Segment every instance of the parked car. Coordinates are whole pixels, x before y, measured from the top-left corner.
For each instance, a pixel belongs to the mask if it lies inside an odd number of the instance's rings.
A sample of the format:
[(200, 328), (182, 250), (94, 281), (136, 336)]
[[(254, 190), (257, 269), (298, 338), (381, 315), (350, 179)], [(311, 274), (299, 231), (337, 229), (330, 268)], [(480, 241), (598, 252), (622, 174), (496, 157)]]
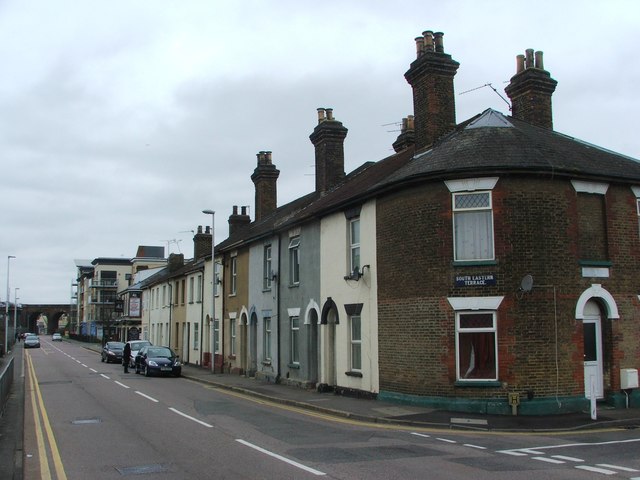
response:
[(53, 333), (52, 337), (52, 341), (62, 341), (62, 337), (60, 333)]
[(144, 373), (146, 377), (152, 374), (167, 375), (173, 375), (177, 377), (181, 376), (181, 364), (178, 357), (171, 348), (164, 346), (153, 346), (149, 345), (141, 348), (135, 358), (134, 363), (135, 373)]
[(102, 350), (101, 357), (101, 361), (109, 363), (112, 362), (122, 362), (123, 351), (125, 343), (121, 342), (109, 341), (111, 342), (106, 342)]
[(28, 334), (25, 338), (24, 344), (24, 348), (40, 348), (40, 341), (38, 336), (34, 334)]
[(135, 358), (139, 351), (143, 346), (150, 346), (153, 344), (147, 340), (131, 340), (127, 342), (131, 348), (131, 355), (129, 365), (131, 368), (135, 368)]

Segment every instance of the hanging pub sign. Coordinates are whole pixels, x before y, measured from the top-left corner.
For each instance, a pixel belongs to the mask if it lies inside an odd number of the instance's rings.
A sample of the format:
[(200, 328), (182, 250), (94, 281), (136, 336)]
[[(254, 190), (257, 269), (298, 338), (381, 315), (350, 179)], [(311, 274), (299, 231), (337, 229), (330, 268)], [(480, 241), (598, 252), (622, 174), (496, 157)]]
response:
[(495, 274), (480, 274), (478, 275), (456, 275), (455, 279), (455, 283), (456, 287), (477, 286), (491, 286), (496, 284)]
[(137, 318), (141, 317), (141, 299), (138, 293), (132, 293), (129, 298), (129, 317), (133, 317)]

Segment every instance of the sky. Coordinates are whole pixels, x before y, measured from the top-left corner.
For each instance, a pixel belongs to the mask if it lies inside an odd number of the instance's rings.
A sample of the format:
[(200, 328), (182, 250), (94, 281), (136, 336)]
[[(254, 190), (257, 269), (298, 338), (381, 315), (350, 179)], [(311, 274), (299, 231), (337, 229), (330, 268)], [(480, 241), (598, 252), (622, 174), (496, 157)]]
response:
[(167, 252), (193, 257), (193, 231), (212, 222), (202, 209), (215, 209), (215, 243), (226, 238), (233, 205), (247, 205), (253, 219), (254, 186), (251, 180), (258, 151), (269, 150), (279, 171), (278, 206), (314, 190), (314, 148), (308, 138), (317, 123), (317, 107), (334, 108), (334, 117), (350, 130), (345, 141), (345, 172), (391, 155), (402, 118), (413, 113), (411, 88), (403, 77), (415, 57), (415, 37), (427, 30), (444, 32), (444, 50), (461, 64), (455, 79), (457, 122), (461, 122), (491, 107), (508, 115), (508, 104), (486, 84), (491, 84), (505, 99), (504, 88), (515, 72), (517, 55), (529, 48), (543, 51), (545, 68), (558, 83), (553, 99), (554, 130), (640, 160), (640, 132), (638, 128), (640, 68), (636, 53), (640, 42), (640, 2), (635, 0), (487, 1), (273, 0), (220, 1), (216, 0), (0, 0), (0, 297), (25, 304), (69, 304), (76, 271), (75, 260), (102, 257), (132, 258), (140, 244), (164, 246)]

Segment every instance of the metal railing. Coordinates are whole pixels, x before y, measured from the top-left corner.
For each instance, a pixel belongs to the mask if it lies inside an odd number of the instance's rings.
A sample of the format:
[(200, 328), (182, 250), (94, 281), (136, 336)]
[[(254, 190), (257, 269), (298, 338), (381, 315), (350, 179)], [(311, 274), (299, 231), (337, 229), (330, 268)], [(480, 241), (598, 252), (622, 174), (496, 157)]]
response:
[(113, 279), (115, 280), (91, 280), (90, 285), (91, 288), (117, 288), (117, 280)]
[(4, 409), (11, 390), (14, 378), (14, 357), (11, 357), (9, 361), (5, 364), (0, 374), (0, 418), (4, 412)]

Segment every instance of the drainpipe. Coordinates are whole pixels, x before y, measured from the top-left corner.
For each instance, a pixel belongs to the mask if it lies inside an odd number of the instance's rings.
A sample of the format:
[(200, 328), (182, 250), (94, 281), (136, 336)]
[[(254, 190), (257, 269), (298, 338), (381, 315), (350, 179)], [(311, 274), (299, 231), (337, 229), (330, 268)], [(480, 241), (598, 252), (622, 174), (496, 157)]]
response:
[(280, 233), (278, 236), (278, 281), (276, 287), (276, 315), (278, 328), (277, 329), (277, 368), (276, 383), (280, 383), (281, 373), (281, 335), (280, 312), (280, 297), (279, 292), (281, 283), (282, 275), (281, 268), (282, 246), (282, 236)]
[[(203, 334), (204, 328), (203, 330), (204, 322), (204, 285), (204, 267), (202, 271), (201, 292), (200, 298), (202, 299), (201, 304), (201, 309), (200, 332), (200, 365), (202, 368), (203, 362), (203, 355), (204, 351), (203, 346), (203, 338), (204, 338)], [(213, 353), (211, 353), (211, 360), (213, 363)]]

